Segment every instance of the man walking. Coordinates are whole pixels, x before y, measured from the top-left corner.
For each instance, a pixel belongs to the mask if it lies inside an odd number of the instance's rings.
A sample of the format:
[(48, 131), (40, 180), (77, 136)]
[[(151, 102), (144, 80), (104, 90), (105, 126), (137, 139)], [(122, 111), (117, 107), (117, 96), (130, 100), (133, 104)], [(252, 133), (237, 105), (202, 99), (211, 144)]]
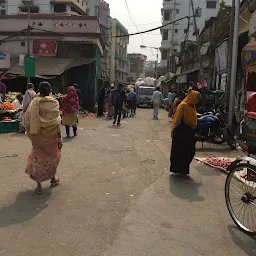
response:
[(122, 89), (123, 85), (121, 84), (119, 84), (118, 88), (114, 91), (113, 96), (114, 114), (114, 118), (113, 125), (115, 125), (117, 120), (117, 126), (119, 126), (121, 125), (121, 121), (122, 107), (125, 97), (125, 94), (123, 90)]
[(160, 87), (157, 87), (155, 92), (153, 94), (152, 100), (154, 109), (153, 113), (153, 117), (154, 119), (158, 119), (158, 112), (162, 102), (163, 102), (164, 98), (163, 99), (163, 95), (160, 90)]

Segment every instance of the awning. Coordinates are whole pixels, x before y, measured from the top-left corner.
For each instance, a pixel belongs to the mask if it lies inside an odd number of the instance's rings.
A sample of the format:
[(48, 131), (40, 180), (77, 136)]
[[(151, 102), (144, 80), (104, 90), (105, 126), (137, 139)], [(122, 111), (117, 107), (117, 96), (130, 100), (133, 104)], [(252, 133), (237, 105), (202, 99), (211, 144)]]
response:
[[(65, 72), (67, 70), (74, 67), (91, 64), (93, 61), (94, 63), (94, 58), (66, 58), (46, 57), (39, 57), (41, 58), (36, 58), (36, 77), (55, 76), (59, 76)], [(24, 67), (19, 66), (18, 59), (17, 59), (16, 63), (12, 63), (12, 67), (5, 73), (10, 74), (24, 76)]]
[(254, 72), (254, 71), (256, 68), (256, 42), (252, 42), (250, 43), (249, 43), (243, 48), (241, 57), (242, 65), (242, 66), (244, 69), (248, 69), (249, 72)]
[(175, 76), (176, 78), (177, 76), (176, 82), (179, 83), (187, 83), (187, 74), (188, 74), (199, 71), (201, 69), (194, 69), (187, 71)]

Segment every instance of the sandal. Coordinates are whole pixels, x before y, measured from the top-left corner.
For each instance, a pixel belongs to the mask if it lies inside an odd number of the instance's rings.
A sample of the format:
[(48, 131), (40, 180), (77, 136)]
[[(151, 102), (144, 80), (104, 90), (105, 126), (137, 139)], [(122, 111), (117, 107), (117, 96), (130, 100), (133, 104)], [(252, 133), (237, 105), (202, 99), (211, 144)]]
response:
[(51, 188), (58, 186), (60, 181), (59, 179), (53, 178), (50, 183), (50, 187), (53, 187)]
[(43, 192), (41, 184), (40, 186), (38, 185), (39, 186), (35, 189), (35, 193), (38, 194), (42, 194)]

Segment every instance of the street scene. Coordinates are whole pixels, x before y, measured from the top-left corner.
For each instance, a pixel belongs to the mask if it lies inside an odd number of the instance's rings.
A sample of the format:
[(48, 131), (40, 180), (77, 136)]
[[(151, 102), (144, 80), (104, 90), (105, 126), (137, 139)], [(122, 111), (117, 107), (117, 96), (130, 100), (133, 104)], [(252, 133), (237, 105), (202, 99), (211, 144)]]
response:
[(50, 256), (54, 255), (73, 256), (141, 256), (145, 255), (182, 256), (256, 256), (256, 39), (256, 0), (68, 0), (1, 0), (0, 5), (0, 192), (0, 256)]
[[(31, 145), (26, 135), (1, 135), (1, 157), (7, 155), (17, 155), (17, 157), (1, 158), (1, 186), (0, 233), (1, 237), (0, 248), (1, 255), (143, 255), (255, 255), (255, 240), (237, 229), (227, 211), (224, 195), (225, 175), (194, 160), (191, 167), (191, 180), (183, 180), (169, 175), (170, 127), (165, 111), (161, 111), (159, 121), (151, 119), (151, 109), (139, 109), (136, 117), (123, 122), (120, 128), (113, 127), (111, 121), (93, 118), (80, 120), (78, 137), (70, 140), (64, 139), (61, 162), (57, 174), (60, 179), (60, 186), (50, 189), (47, 181), (43, 185), (45, 194), (39, 195), (33, 193), (36, 184), (23, 172)], [(199, 143), (196, 156), (239, 156), (240, 153), (231, 151), (226, 144), (216, 147), (211, 144), (205, 144), (203, 149)]]

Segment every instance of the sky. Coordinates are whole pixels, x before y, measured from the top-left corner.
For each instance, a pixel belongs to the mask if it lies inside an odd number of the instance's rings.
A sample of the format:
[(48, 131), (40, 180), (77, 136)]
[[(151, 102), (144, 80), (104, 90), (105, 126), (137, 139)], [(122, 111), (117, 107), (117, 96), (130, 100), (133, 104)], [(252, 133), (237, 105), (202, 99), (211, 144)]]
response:
[[(162, 0), (127, 0), (128, 5), (130, 10), (132, 21), (130, 18), (126, 7), (125, 0), (104, 0), (110, 4), (111, 17), (117, 19), (128, 29), (129, 33), (131, 33), (146, 30), (161, 26), (161, 16)], [(158, 30), (148, 33), (150, 34), (143, 34), (141, 39), (140, 35), (135, 36), (131, 36), (128, 48), (128, 53), (141, 53), (147, 55), (149, 60), (156, 60), (156, 50), (148, 49), (141, 49), (139, 45), (145, 45), (153, 47), (160, 47), (161, 43), (161, 37), (160, 30)], [(134, 24), (137, 24), (138, 30)]]

